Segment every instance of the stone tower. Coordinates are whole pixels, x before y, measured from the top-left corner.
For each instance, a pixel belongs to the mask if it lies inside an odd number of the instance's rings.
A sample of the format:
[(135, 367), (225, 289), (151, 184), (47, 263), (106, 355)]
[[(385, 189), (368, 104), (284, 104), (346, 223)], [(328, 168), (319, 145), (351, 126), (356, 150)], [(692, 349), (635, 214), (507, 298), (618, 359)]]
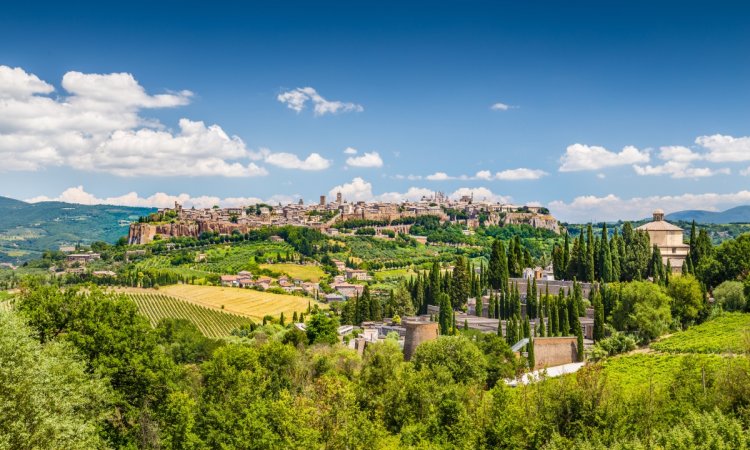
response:
[(425, 320), (413, 319), (403, 321), (406, 328), (406, 333), (404, 345), (404, 356), (406, 361), (410, 360), (417, 348), (421, 343), (437, 339), (438, 335), (438, 323)]

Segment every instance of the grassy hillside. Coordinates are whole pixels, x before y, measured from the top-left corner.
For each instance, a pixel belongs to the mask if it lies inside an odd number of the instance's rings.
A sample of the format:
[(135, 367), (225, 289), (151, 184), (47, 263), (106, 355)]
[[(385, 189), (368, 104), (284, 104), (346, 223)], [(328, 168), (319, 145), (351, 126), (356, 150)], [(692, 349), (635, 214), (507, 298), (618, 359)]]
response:
[(215, 338), (229, 336), (232, 330), (251, 323), (252, 321), (245, 317), (205, 307), (159, 293), (151, 292), (137, 293), (131, 292), (127, 294), (138, 306), (140, 312), (147, 317), (154, 327), (162, 319), (169, 318), (186, 319), (194, 324), (205, 336)]
[(56, 249), (61, 245), (80, 243), (86, 244), (95, 241), (115, 242), (119, 237), (127, 234), (129, 222), (154, 210), (147, 208), (135, 208), (106, 205), (82, 205), (57, 202), (44, 202), (32, 204), (0, 196), (0, 261), (18, 262), (36, 257), (45, 250)]
[(750, 333), (750, 314), (744, 313), (724, 313), (719, 317), (670, 336), (651, 345), (652, 349), (665, 352), (676, 353), (739, 353), (745, 351), (748, 346), (748, 333)]

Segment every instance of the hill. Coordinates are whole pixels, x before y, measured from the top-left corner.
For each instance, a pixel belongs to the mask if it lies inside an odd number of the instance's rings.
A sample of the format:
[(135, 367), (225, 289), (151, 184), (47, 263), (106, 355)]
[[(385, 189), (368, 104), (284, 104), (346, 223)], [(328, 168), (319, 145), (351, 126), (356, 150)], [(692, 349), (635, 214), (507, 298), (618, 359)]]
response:
[(56, 249), (61, 245), (72, 245), (80, 242), (85, 244), (97, 241), (116, 242), (119, 237), (127, 234), (128, 223), (135, 220), (139, 217), (154, 211), (150, 208), (140, 208), (106, 205), (83, 205), (60, 202), (51, 202), (29, 203), (5, 197), (0, 197), (0, 262), (21, 262), (37, 256), (46, 249)]
[(667, 215), (666, 219), (670, 221), (683, 221), (690, 222), (694, 220), (698, 223), (717, 224), (742, 223), (750, 223), (750, 205), (744, 205), (732, 208), (722, 212), (718, 212), (701, 210), (688, 210), (676, 212)]

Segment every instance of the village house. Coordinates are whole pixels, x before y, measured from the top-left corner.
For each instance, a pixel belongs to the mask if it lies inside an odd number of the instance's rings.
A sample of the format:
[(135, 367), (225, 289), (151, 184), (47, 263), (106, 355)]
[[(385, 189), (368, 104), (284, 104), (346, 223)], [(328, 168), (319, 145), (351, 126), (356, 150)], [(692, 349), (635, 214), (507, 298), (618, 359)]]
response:
[(355, 269), (347, 268), (345, 271), (346, 279), (351, 280), (351, 279), (363, 281), (368, 281), (372, 279), (366, 270)]
[(73, 254), (67, 255), (66, 260), (69, 263), (78, 263), (84, 265), (95, 260), (100, 260), (100, 253), (82, 253), (80, 254)]

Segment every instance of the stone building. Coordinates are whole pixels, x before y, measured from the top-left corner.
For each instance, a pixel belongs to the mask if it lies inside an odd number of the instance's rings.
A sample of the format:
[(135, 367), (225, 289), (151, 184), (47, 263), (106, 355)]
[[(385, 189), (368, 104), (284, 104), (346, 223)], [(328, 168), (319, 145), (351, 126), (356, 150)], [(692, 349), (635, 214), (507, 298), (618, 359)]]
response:
[(686, 259), (689, 251), (689, 245), (684, 243), (683, 236), (683, 229), (664, 220), (664, 210), (658, 209), (653, 212), (653, 221), (636, 228), (636, 230), (645, 231), (649, 234), (651, 245), (656, 245), (660, 250), (662, 257), (662, 261), (665, 265), (669, 262), (673, 272), (679, 273), (682, 269), (682, 266)]

